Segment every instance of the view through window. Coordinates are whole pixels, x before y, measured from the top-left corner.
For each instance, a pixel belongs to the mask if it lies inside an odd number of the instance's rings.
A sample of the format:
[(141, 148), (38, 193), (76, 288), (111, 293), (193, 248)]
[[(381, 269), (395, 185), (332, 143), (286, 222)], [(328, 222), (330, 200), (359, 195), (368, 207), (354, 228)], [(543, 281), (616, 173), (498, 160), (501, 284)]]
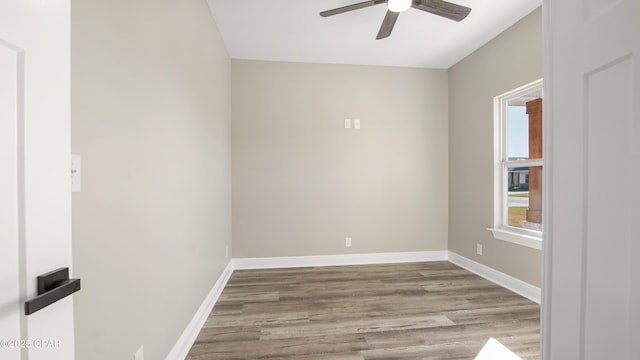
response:
[(502, 120), (501, 125), (502, 142), (501, 146), (502, 152), (501, 164), (502, 168), (502, 226), (539, 232), (543, 231), (542, 216), (543, 207), (542, 200), (542, 179), (543, 165), (542, 142), (542, 85), (540, 81), (513, 93), (506, 95), (500, 99)]

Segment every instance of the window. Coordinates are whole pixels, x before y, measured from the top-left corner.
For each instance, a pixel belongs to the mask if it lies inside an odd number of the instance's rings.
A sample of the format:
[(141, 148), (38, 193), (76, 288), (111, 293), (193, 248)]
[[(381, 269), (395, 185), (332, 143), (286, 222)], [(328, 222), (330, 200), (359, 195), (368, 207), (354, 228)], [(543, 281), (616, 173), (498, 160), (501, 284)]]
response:
[(542, 140), (542, 79), (494, 98), (495, 132), (495, 197), (494, 226), (491, 230), (497, 239), (508, 241), (531, 247), (540, 249), (543, 227), (542, 179), (543, 165)]

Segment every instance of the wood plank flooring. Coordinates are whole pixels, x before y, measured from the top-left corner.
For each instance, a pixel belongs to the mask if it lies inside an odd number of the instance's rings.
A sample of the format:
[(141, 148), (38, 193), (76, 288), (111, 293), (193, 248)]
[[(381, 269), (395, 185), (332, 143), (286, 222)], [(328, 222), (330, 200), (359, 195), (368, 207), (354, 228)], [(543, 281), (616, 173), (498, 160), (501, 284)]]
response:
[(492, 336), (524, 359), (539, 359), (539, 305), (448, 262), (427, 262), (403, 264), (321, 267), (235, 271), (188, 355), (187, 360), (278, 359), (359, 360), (382, 359), (473, 359), (487, 340)]

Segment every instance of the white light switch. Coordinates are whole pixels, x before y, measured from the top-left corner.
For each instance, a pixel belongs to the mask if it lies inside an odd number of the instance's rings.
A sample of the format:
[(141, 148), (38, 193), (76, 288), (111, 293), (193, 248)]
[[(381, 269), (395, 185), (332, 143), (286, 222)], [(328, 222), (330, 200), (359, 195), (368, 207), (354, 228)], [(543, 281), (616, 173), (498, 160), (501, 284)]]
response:
[(72, 154), (71, 155), (71, 192), (81, 192), (81, 162), (80, 155)]
[(356, 129), (360, 129), (360, 119), (354, 119), (354, 128)]
[(344, 125), (345, 129), (350, 129), (351, 127), (351, 119), (345, 119), (344, 121)]

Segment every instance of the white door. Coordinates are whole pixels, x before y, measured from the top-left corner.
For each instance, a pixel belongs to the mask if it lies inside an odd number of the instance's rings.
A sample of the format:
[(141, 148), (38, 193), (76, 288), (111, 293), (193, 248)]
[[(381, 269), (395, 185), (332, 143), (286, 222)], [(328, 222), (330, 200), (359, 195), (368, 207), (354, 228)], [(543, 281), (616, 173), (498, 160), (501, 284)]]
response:
[(71, 267), (70, 164), (70, 121), (69, 78), (70, 71), (69, 0), (0, 0), (0, 9), (0, 360), (69, 360), (74, 358), (73, 315), (72, 295), (28, 316), (25, 315), (25, 301), (36, 296), (36, 276), (61, 267)]
[(545, 167), (548, 209), (545, 225), (545, 275), (543, 311), (543, 359), (625, 360), (640, 359), (640, 194), (640, 0), (548, 0), (544, 2), (546, 19), (545, 76), (546, 153), (550, 161)]

